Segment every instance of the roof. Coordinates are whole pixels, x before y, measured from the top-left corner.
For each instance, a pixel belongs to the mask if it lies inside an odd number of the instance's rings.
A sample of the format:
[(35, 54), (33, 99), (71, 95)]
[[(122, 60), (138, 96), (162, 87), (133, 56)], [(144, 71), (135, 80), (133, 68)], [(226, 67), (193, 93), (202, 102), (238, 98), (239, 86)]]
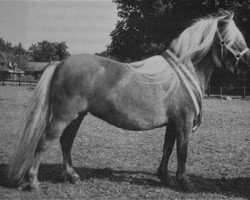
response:
[(48, 62), (27, 62), (26, 67), (26, 71), (39, 72), (40, 72), (50, 63)]

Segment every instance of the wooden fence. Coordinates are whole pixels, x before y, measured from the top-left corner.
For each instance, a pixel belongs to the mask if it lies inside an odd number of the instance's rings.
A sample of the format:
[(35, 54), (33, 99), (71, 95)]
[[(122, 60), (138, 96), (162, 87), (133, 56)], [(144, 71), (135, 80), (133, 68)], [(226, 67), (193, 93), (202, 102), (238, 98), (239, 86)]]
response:
[(223, 86), (222, 85), (218, 87), (211, 87), (209, 86), (207, 91), (206, 92), (207, 97), (216, 97), (221, 99), (229, 97), (239, 98), (243, 98), (244, 99), (248, 97), (250, 97), (250, 87), (244, 86), (246, 85), (235, 87), (233, 87)]
[[(227, 97), (228, 96), (236, 97), (241, 98), (245, 98), (250, 97), (250, 88), (245, 85), (240, 86), (236, 87), (232, 86), (220, 86), (216, 87), (212, 86), (209, 85), (206, 94), (207, 97), (214, 97), (222, 99)], [(1, 85), (3, 86), (7, 85), (14, 86), (22, 86), (31, 88), (35, 88), (37, 82), (39, 81), (40, 75), (35, 74), (27, 74), (11, 73), (3, 75), (3, 73), (0, 73), (0, 77)]]
[(39, 76), (36, 74), (20, 73), (14, 73), (2, 72), (1, 74), (0, 72), (0, 77), (1, 85), (3, 86), (7, 85), (18, 86), (35, 85), (39, 80), (40, 76)]

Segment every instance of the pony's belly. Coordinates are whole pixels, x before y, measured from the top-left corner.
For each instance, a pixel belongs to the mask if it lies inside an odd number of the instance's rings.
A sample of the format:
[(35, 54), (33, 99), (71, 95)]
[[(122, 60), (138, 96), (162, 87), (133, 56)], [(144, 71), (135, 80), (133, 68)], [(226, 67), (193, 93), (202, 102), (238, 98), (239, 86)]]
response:
[(122, 114), (101, 113), (91, 112), (91, 114), (107, 122), (112, 125), (116, 126), (116, 127), (128, 130), (135, 131), (140, 131), (149, 130), (160, 127), (165, 126), (167, 121), (166, 116), (153, 116), (147, 117), (144, 115), (139, 116), (139, 115), (132, 117), (134, 116), (129, 116)]

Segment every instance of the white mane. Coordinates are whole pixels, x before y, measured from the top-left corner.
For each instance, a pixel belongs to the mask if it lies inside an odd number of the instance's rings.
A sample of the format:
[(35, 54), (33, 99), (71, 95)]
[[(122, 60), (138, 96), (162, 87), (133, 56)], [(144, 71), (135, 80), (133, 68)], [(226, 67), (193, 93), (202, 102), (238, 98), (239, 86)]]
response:
[(186, 63), (188, 63), (193, 57), (198, 55), (201, 56), (205, 54), (210, 48), (214, 40), (214, 37), (217, 29), (218, 23), (218, 19), (216, 18), (210, 18), (206, 19), (201, 19), (188, 28), (183, 31), (180, 36), (171, 43), (171, 48), (173, 52), (181, 62)]
[(174, 40), (171, 44), (171, 48), (182, 63), (189, 65), (191, 60), (196, 59), (194, 60), (199, 61), (209, 50), (213, 43), (217, 28), (227, 45), (235, 45), (238, 50), (237, 45), (239, 41), (244, 42), (243, 36), (237, 27), (232, 19), (225, 19), (226, 23), (222, 30), (218, 28), (218, 24), (219, 20), (222, 20), (229, 16), (223, 16), (221, 17), (213, 17), (203, 18), (194, 23), (193, 25), (183, 31), (178, 38)]

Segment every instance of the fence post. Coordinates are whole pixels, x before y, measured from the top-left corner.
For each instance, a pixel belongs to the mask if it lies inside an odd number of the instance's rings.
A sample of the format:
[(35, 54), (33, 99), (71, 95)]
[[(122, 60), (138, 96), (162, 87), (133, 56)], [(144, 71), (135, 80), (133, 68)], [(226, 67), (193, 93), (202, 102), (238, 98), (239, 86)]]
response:
[(25, 86), (26, 88), (26, 75), (24, 75)]
[(243, 73), (243, 93), (242, 98), (245, 99), (246, 97), (246, 73)]
[(1, 74), (2, 82), (2, 86), (4, 86), (4, 73), (2, 72), (0, 72)]
[(223, 93), (222, 88), (222, 84), (220, 87), (220, 100), (222, 100), (222, 95)]
[(21, 74), (18, 74), (19, 80), (19, 86), (21, 86)]
[(210, 97), (210, 91), (211, 93), (210, 86), (210, 82), (208, 85), (208, 97)]
[(11, 79), (13, 82), (12, 81), (12, 86), (15, 86), (15, 78), (16, 80), (15, 74), (10, 73)]
[(245, 99), (246, 97), (246, 88), (244, 84), (243, 89), (243, 97), (241, 98)]

